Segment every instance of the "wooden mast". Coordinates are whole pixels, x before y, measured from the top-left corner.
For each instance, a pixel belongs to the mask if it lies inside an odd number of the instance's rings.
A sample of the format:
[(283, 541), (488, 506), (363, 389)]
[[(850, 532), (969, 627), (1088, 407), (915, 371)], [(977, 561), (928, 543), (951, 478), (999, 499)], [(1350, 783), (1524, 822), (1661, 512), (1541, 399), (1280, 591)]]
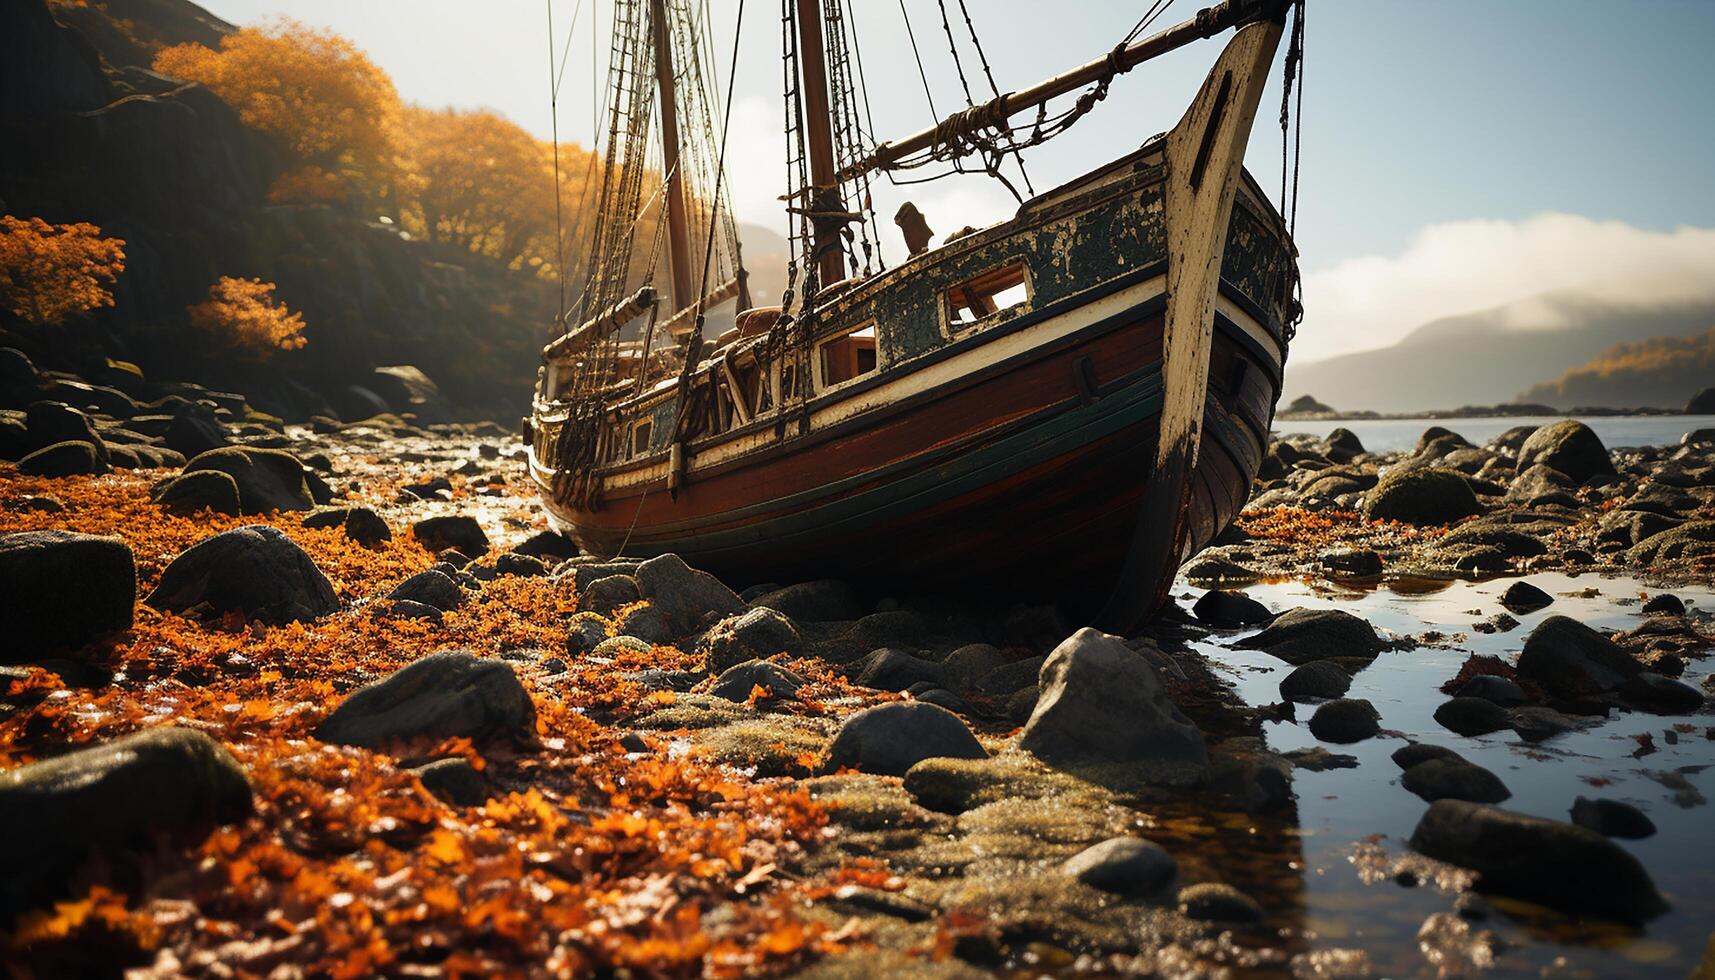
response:
[(664, 192), (668, 225), (668, 252), (675, 312), (692, 305), (697, 299), (692, 275), (687, 213), (680, 162), (680, 140), (670, 27), (667, 17), (665, 0), (650, 0), (650, 12), (654, 42), (654, 59), (662, 124), (663, 166), (667, 182)]
[[(832, 134), (820, 0), (797, 0), (796, 12), (805, 132), (812, 184), (811, 193), (801, 204), (812, 212), (840, 212), (845, 209), (839, 200)], [(846, 278), (843, 248), (836, 225), (827, 220), (817, 221), (813, 218), (814, 237), (813, 250), (818, 262), (820, 285), (826, 286)]]

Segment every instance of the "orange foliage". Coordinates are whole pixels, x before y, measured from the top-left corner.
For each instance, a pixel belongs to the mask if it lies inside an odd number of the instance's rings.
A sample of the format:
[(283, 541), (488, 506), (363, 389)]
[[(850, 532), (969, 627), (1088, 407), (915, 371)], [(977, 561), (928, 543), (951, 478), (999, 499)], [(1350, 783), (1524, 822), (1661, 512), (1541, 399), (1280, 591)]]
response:
[(38, 326), (59, 324), (72, 315), (114, 305), (110, 287), (125, 268), (124, 240), (102, 237), (100, 227), (86, 223), (54, 225), (37, 218), (23, 219), (8, 215), (0, 216), (0, 302), (10, 313)]
[[(321, 620), (284, 626), (196, 621), (138, 605), (132, 631), (77, 655), (113, 668), (113, 685), (67, 690), (43, 670), (13, 682), (13, 711), (0, 720), (0, 768), (158, 723), (203, 729), (229, 747), (251, 778), (257, 812), (198, 843), (153, 854), (142, 882), (104, 862), (85, 869), (71, 898), (27, 915), (18, 929), (33, 945), (0, 950), (0, 958), (14, 973), (47, 956), (123, 941), (160, 972), (200, 959), (246, 975), (286, 962), (310, 975), (355, 977), (438, 969), (447, 975), (778, 975), (843, 948), (847, 935), (801, 917), (802, 900), (831, 891), (821, 879), (800, 883), (775, 875), (823, 838), (825, 816), (804, 791), (786, 783), (759, 781), (697, 757), (627, 753), (614, 728), (653, 708), (631, 670), (688, 667), (698, 658), (666, 646), (600, 663), (571, 658), (563, 675), (518, 671), (537, 708), (537, 748), (452, 742), (382, 753), (323, 744), (311, 732), (347, 693), (436, 649), (463, 648), (489, 655), (518, 649), (563, 650), (576, 609), (575, 591), (552, 579), (503, 577), (474, 594), (439, 627), (371, 615), (360, 603)], [(137, 555), (139, 596), (146, 596), (173, 555), (210, 534), (257, 521), (255, 517), (170, 514), (148, 500), (149, 474), (128, 471), (94, 478), (28, 478), (0, 465), (0, 487), (7, 497), (52, 493), (68, 505), (63, 513), (0, 509), (0, 534), (51, 527), (125, 537)], [(366, 549), (335, 528), (303, 529), (295, 513), (267, 517), (309, 553), (347, 603), (378, 595), (435, 560), (408, 535)], [(398, 759), (448, 754), (479, 758), (496, 796), (481, 807), (454, 808), (433, 797)], [(400, 481), (383, 479), (359, 484), (352, 500), (388, 510)], [(833, 879), (889, 887), (879, 868), (863, 867)]]
[(300, 168), (278, 178), (270, 189), (268, 199), (271, 204), (299, 204), (340, 205), (349, 203), (349, 193), (344, 181), (337, 175), (312, 164)]
[(255, 361), (266, 360), (278, 351), (302, 349), (308, 343), (302, 335), (305, 324), (301, 314), (291, 312), (286, 305), (274, 298), (275, 284), (223, 276), (209, 290), (209, 301), (189, 307), (187, 313), (193, 327), (215, 339), (220, 345), (243, 359)]
[(381, 192), (392, 183), (394, 129), (400, 109), (399, 97), (390, 77), (349, 41), (333, 33), (314, 29), (284, 18), (266, 28), (246, 28), (222, 39), (218, 52), (198, 44), (177, 45), (160, 51), (153, 63), (155, 71), (203, 84), (235, 108), (246, 125), (277, 138), (298, 158), (371, 192)]

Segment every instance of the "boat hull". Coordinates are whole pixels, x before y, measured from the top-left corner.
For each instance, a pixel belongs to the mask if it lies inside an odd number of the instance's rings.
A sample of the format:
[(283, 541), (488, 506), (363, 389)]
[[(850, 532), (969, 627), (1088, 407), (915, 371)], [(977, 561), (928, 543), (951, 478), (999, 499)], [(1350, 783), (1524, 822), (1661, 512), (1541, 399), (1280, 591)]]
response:
[[(1105, 599), (1124, 560), (1126, 542), (1150, 474), (1161, 404), (1162, 278), (1147, 268), (1103, 297), (1015, 324), (1021, 350), (1003, 360), (980, 348), (965, 353), (986, 359), (978, 370), (954, 369), (955, 382), (912, 384), (842, 427), (830, 426), (697, 474), (674, 496), (661, 480), (606, 494), (598, 508), (568, 508), (550, 499), (551, 521), (591, 554), (647, 557), (672, 552), (736, 585), (836, 577), (881, 594), (912, 590), (1063, 602), (1075, 613), (1091, 611)], [(1202, 446), (1187, 515), (1187, 555), (1204, 546), (1235, 517), (1261, 460), (1279, 386), (1282, 352), (1257, 321), (1242, 310), (1236, 290), (1218, 320)]]

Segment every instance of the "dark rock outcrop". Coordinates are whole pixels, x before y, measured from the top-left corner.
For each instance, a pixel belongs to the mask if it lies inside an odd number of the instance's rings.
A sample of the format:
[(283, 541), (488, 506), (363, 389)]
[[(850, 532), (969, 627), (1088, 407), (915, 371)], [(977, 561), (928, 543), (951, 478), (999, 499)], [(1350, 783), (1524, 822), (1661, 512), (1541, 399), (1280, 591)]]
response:
[(79, 646), (101, 636), (132, 627), (137, 582), (132, 549), (122, 539), (52, 530), (0, 535), (0, 621), (6, 624), (7, 646), (0, 663), (38, 657), (57, 648)]
[(416, 739), (435, 740), (464, 737), (479, 741), (506, 739), (525, 744), (534, 738), (535, 707), (508, 662), (478, 657), (466, 651), (452, 650), (431, 654), (350, 695), (316, 729), (314, 735), (325, 742), (374, 748), (392, 742)]
[(263, 514), (279, 511), (311, 510), (315, 504), (303, 465), (295, 456), (281, 450), (244, 447), (227, 447), (202, 453), (188, 462), (183, 472), (217, 471), (229, 475), (238, 487), (242, 512), (246, 514)]
[(251, 618), (275, 624), (316, 618), (337, 611), (340, 605), (330, 583), (307, 554), (278, 529), (264, 525), (251, 525), (216, 534), (187, 549), (167, 566), (153, 592), (145, 600), (150, 607), (183, 614), (202, 607), (215, 614), (238, 610)]
[(1615, 471), (1611, 456), (1595, 432), (1583, 423), (1574, 419), (1567, 419), (1541, 427), (1531, 434), (1520, 447), (1517, 464), (1521, 471), (1536, 465), (1542, 465), (1565, 474), (1577, 483), (1602, 475), (1612, 475)]
[(252, 811), (252, 791), (243, 769), (226, 749), (203, 732), (175, 727), (153, 728), (15, 768), (0, 774), (0, 835), (14, 844), (0, 851), (0, 909), (11, 912), (63, 889), (68, 874), (91, 853), (148, 848), (160, 834), (184, 844), (216, 826), (242, 819)]
[(1174, 706), (1152, 664), (1117, 638), (1085, 627), (1055, 648), (1041, 668), (1039, 697), (1018, 745), (1056, 768), (1073, 769), (1090, 765), (1123, 764), (1143, 782), (1180, 785), (1198, 782), (1208, 777), (1209, 757), (1202, 733)]
[(1531, 900), (1563, 911), (1594, 914), (1630, 923), (1644, 922), (1668, 909), (1642, 865), (1634, 857), (1599, 834), (1573, 824), (1533, 817), (1471, 802), (1445, 799), (1433, 803), (1412, 834), (1410, 846), (1424, 855), (1479, 872), (1479, 889)]
[(918, 702), (893, 702), (875, 706), (853, 714), (845, 720), (828, 748), (823, 767), (827, 773), (849, 768), (868, 773), (901, 776), (922, 760), (934, 758), (983, 759), (988, 754), (959, 717), (939, 706)]
[(1364, 513), (1374, 519), (1396, 520), (1416, 525), (1435, 525), (1446, 524), (1480, 513), (1482, 509), (1465, 477), (1454, 471), (1425, 467), (1401, 468), (1390, 470), (1364, 498)]

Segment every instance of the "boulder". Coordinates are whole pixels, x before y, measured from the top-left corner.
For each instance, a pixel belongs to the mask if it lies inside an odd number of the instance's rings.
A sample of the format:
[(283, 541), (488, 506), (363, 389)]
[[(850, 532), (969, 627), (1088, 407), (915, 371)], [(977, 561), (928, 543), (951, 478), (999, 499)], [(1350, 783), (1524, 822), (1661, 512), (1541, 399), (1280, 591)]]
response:
[(1446, 760), (1464, 762), (1463, 757), (1453, 750), (1444, 747), (1423, 743), (1414, 742), (1394, 751), (1390, 758), (1403, 770), (1408, 770), (1424, 762), (1432, 760)]
[(1193, 604), (1192, 613), (1199, 621), (1217, 628), (1234, 628), (1269, 622), (1273, 617), (1273, 613), (1261, 603), (1238, 591), (1224, 590), (1209, 590)]
[(1525, 741), (1533, 743), (1543, 741), (1576, 728), (1583, 727), (1584, 723), (1573, 717), (1544, 706), (1521, 706), (1510, 710), (1509, 727)]
[(1674, 616), (1683, 616), (1686, 612), (1686, 607), (1682, 599), (1671, 593), (1664, 593), (1653, 595), (1641, 608), (1641, 612), (1648, 614), (1661, 613)]
[(1590, 799), (1579, 795), (1571, 808), (1570, 815), (1573, 823), (1607, 837), (1627, 839), (1642, 839), (1654, 835), (1657, 829), (1652, 820), (1636, 807), (1620, 801), (1607, 799)]
[(1280, 681), (1279, 688), (1283, 697), (1289, 701), (1300, 702), (1315, 699), (1336, 699), (1344, 696), (1350, 687), (1352, 679), (1345, 669), (1330, 661), (1318, 660), (1299, 665)]
[(181, 407), (173, 416), (163, 436), (163, 444), (191, 460), (201, 454), (228, 446), (231, 441), (225, 428), (215, 417), (213, 411), (203, 406), (192, 404)]
[(1349, 429), (1342, 427), (1336, 427), (1324, 438), (1325, 455), (1334, 462), (1345, 463), (1366, 451), (1359, 437)]
[(1641, 671), (1640, 665), (1625, 651), (1600, 633), (1570, 618), (1556, 615), (1546, 618), (1528, 635), (1517, 665), (1518, 674), (1560, 698), (1572, 698), (1615, 691), (1628, 679)]
[(40, 401), (30, 405), (26, 411), (25, 422), (31, 448), (39, 449), (65, 442), (81, 442), (91, 444), (102, 461), (107, 459), (106, 448), (94, 425), (84, 412), (58, 401)]
[(1262, 650), (1293, 665), (1321, 659), (1344, 658), (1372, 660), (1386, 645), (1368, 622), (1339, 610), (1298, 607), (1281, 614), (1259, 633), (1241, 642), (1239, 647)]
[(442, 759), (409, 769), (419, 778), (425, 789), (454, 806), (467, 807), (480, 806), (487, 801), (489, 794), (487, 779), (466, 758), (455, 757)]
[(1521, 466), (1508, 488), (1507, 499), (1512, 502), (1530, 504), (1558, 494), (1564, 494), (1576, 487), (1576, 482), (1560, 471), (1541, 463), (1529, 466)]
[(371, 548), (392, 539), (392, 532), (384, 519), (375, 511), (367, 507), (322, 507), (302, 519), (302, 526), (309, 528), (322, 528), (341, 527), (348, 538), (357, 543)]
[(228, 474), (238, 486), (242, 511), (246, 514), (263, 514), (278, 511), (311, 510), (315, 504), (302, 463), (292, 454), (276, 449), (262, 449), (234, 446), (205, 452), (191, 459), (183, 472), (217, 471)]
[(1368, 700), (1342, 698), (1326, 702), (1319, 706), (1309, 721), (1310, 733), (1320, 740), (1338, 744), (1351, 744), (1376, 735), (1380, 729), (1380, 714)]
[(609, 616), (617, 609), (641, 601), (642, 597), (641, 586), (632, 575), (619, 574), (603, 577), (592, 582), (579, 593), (579, 608)]
[(1646, 568), (1653, 565), (1706, 558), (1715, 554), (1715, 521), (1695, 520), (1678, 525), (1650, 536), (1627, 551), (1626, 560), (1629, 565)]
[(1681, 715), (1694, 713), (1703, 705), (1703, 696), (1697, 689), (1681, 681), (1666, 677), (1658, 673), (1645, 671), (1628, 678), (1620, 688), (1620, 695), (1627, 703), (1656, 714), (1667, 715)]
[(828, 749), (822, 768), (829, 773), (846, 767), (873, 774), (901, 776), (918, 762), (933, 758), (986, 759), (987, 753), (962, 720), (944, 708), (921, 702), (889, 702), (852, 714), (843, 722)]
[(203, 732), (177, 727), (156, 727), (0, 772), (0, 835), (15, 844), (1, 851), (0, 909), (12, 914), (66, 887), (67, 877), (92, 851), (153, 850), (160, 835), (185, 845), (216, 826), (243, 819), (253, 808), (252, 791), (243, 769), (226, 749)]
[(552, 563), (576, 557), (581, 553), (574, 541), (552, 531), (540, 531), (512, 549), (512, 553), (535, 558), (539, 558)]
[(18, 461), (17, 467), (20, 474), (31, 476), (60, 477), (103, 474), (109, 471), (109, 466), (103, 459), (98, 445), (83, 441), (68, 441), (53, 444), (30, 453)]
[(1446, 524), (1480, 513), (1481, 507), (1464, 476), (1454, 471), (1427, 467), (1397, 468), (1389, 471), (1365, 497), (1364, 512), (1369, 518), (1401, 521), (1416, 525), (1435, 525)]
[(163, 572), (154, 591), (144, 601), (153, 608), (182, 614), (203, 605), (214, 614), (237, 610), (249, 618), (275, 624), (311, 619), (337, 611), (341, 607), (331, 585), (307, 554), (278, 529), (264, 525), (251, 525), (219, 533), (194, 545), (175, 558)]
[(546, 577), (551, 572), (546, 563), (534, 557), (508, 552), (497, 557), (494, 566), (496, 575), (522, 577)]
[(709, 692), (713, 696), (740, 703), (747, 701), (756, 686), (768, 688), (774, 698), (791, 699), (808, 681), (803, 676), (789, 669), (764, 660), (752, 660), (728, 668), (717, 677)]
[(151, 490), (151, 499), (165, 510), (181, 514), (192, 514), (205, 510), (232, 516), (242, 514), (241, 501), (238, 486), (231, 476), (223, 472), (210, 470), (188, 473), (163, 481)]
[(489, 550), (489, 539), (475, 518), (464, 515), (442, 515), (423, 519), (416, 522), (412, 529), (414, 537), (428, 550), (435, 553), (453, 549), (471, 556), (481, 556)]
[(738, 596), (712, 575), (689, 567), (677, 555), (665, 554), (642, 563), (635, 574), (642, 586), (643, 594), (661, 608), (676, 631), (681, 634), (695, 632), (708, 620), (744, 612), (747, 606)]
[(787, 586), (767, 592), (751, 600), (752, 607), (766, 607), (776, 610), (796, 622), (813, 622), (846, 621), (860, 619), (869, 611), (859, 594), (849, 585), (839, 580), (819, 580)]
[(705, 656), (705, 669), (718, 675), (733, 666), (754, 659), (766, 659), (780, 654), (795, 655), (800, 651), (801, 637), (793, 622), (772, 608), (757, 608), (722, 620), (705, 634), (699, 644)]
[(1318, 564), (1323, 568), (1334, 574), (1356, 578), (1367, 578), (1381, 575), (1384, 569), (1383, 559), (1379, 553), (1368, 549), (1334, 549), (1319, 555)]
[(1708, 415), (1715, 414), (1715, 388), (1706, 388), (1701, 390), (1689, 400), (1684, 410), (1686, 415)]
[(6, 625), (6, 642), (0, 662), (33, 659), (55, 649), (80, 646), (101, 636), (132, 627), (137, 585), (133, 550), (121, 539), (55, 530), (13, 533), (0, 536), (0, 621)]
[(1038, 685), (1041, 669), (1047, 658), (1039, 656), (1011, 661), (1000, 665), (982, 675), (972, 686), (978, 692), (996, 697), (1004, 697), (1018, 691)]
[(1545, 608), (1553, 603), (1553, 598), (1549, 594), (1525, 581), (1521, 580), (1513, 582), (1498, 600), (1502, 606), (1510, 611), (1521, 615)]
[(1539, 464), (1557, 470), (1579, 483), (1601, 475), (1611, 475), (1616, 472), (1610, 454), (1597, 435), (1585, 424), (1574, 419), (1565, 419), (1542, 427), (1531, 434), (1520, 447), (1518, 455), (1520, 470)]
[(870, 653), (858, 663), (859, 669), (854, 681), (859, 685), (877, 690), (904, 691), (920, 683), (927, 682), (937, 687), (944, 683), (945, 672), (940, 664), (914, 656), (904, 651), (891, 648), (881, 648)]
[(967, 645), (954, 649), (940, 663), (948, 680), (964, 688), (973, 688), (981, 678), (990, 672), (1011, 662), (1013, 658), (993, 645), (980, 643)]
[(1097, 890), (1129, 896), (1143, 896), (1158, 892), (1172, 882), (1178, 875), (1177, 861), (1165, 849), (1150, 841), (1135, 837), (1117, 837), (1092, 845), (1066, 861), (1061, 868), (1063, 873)]
[(478, 741), (506, 739), (525, 744), (534, 738), (535, 713), (533, 703), (508, 662), (478, 657), (468, 651), (450, 650), (431, 654), (374, 683), (361, 688), (336, 707), (313, 732), (323, 742), (374, 748), (392, 742), (419, 739), (469, 738)]
[(1166, 688), (1148, 659), (1128, 648), (1119, 638), (1085, 627), (1054, 648), (1040, 671), (1040, 694), (1018, 745), (1054, 767), (1065, 769), (1088, 765), (1123, 764), (1145, 782), (1181, 785), (1199, 782), (1208, 776), (1209, 758), (1203, 735), (1168, 698)]
[(1491, 701), (1475, 697), (1456, 697), (1439, 706), (1434, 713), (1434, 719), (1444, 727), (1461, 735), (1472, 736), (1487, 734), (1510, 727), (1510, 716), (1505, 708)]
[(1576, 825), (1506, 811), (1493, 806), (1445, 798), (1433, 803), (1412, 834), (1410, 846), (1423, 855), (1477, 871), (1481, 890), (1518, 897), (1571, 913), (1589, 913), (1629, 923), (1639, 923), (1666, 911), (1667, 905), (1642, 866), (1634, 857), (1598, 833)]
[(639, 602), (628, 609), (615, 620), (616, 635), (633, 637), (650, 645), (670, 643), (675, 636), (664, 614), (651, 602)]
[(1505, 707), (1511, 707), (1523, 704), (1528, 700), (1526, 693), (1517, 683), (1505, 677), (1493, 674), (1479, 674), (1470, 678), (1454, 693), (1456, 698), (1467, 699), (1483, 699)]
[(465, 599), (464, 591), (458, 583), (441, 571), (430, 569), (411, 576), (403, 581), (388, 594), (387, 598), (396, 602), (405, 601), (419, 603), (446, 612), (453, 611), (461, 607)]
[(1405, 789), (1430, 802), (1445, 799), (1463, 800), (1478, 803), (1498, 803), (1510, 798), (1511, 794), (1502, 781), (1487, 769), (1457, 758), (1438, 758), (1423, 761), (1405, 770), (1401, 777), (1401, 784)]

